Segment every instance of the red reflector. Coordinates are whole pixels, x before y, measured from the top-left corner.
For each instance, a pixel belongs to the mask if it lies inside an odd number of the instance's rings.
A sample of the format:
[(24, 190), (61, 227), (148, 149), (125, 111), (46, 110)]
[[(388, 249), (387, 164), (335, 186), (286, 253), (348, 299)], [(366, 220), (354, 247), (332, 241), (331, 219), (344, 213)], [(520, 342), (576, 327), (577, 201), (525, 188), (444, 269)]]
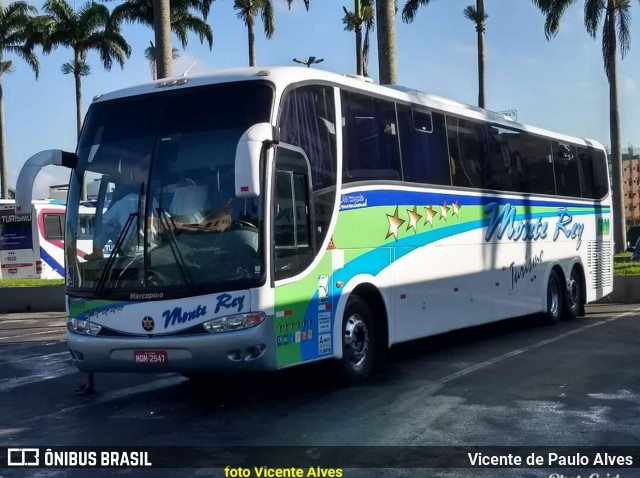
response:
[(285, 310), (284, 313), (285, 316), (289, 316), (292, 315), (292, 310)]
[(241, 186), (240, 189), (242, 192), (247, 192), (249, 191), (249, 187), (247, 186)]

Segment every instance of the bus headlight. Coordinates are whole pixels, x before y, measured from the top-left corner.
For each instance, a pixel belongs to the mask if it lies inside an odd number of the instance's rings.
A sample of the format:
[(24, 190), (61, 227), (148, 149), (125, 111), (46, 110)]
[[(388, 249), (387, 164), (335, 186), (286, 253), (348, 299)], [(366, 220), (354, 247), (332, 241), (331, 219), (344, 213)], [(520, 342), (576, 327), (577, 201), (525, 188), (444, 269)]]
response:
[(207, 332), (214, 333), (250, 328), (262, 323), (266, 317), (264, 312), (250, 312), (243, 314), (237, 314), (218, 318), (204, 322), (202, 325)]
[(103, 328), (100, 325), (90, 321), (73, 318), (67, 318), (68, 328), (72, 331), (80, 334), (96, 336), (101, 330)]

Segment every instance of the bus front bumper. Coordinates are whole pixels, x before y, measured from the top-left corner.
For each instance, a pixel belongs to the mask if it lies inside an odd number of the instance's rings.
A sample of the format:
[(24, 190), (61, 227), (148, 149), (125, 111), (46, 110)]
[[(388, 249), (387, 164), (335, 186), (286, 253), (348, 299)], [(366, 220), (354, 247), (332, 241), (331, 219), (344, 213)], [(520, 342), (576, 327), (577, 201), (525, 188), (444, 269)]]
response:
[(216, 334), (188, 335), (190, 336), (118, 337), (90, 336), (68, 331), (68, 346), (77, 368), (82, 371), (111, 372), (140, 372), (161, 373), (165, 372), (250, 371), (264, 371), (277, 369), (274, 333), (263, 323), (253, 328)]

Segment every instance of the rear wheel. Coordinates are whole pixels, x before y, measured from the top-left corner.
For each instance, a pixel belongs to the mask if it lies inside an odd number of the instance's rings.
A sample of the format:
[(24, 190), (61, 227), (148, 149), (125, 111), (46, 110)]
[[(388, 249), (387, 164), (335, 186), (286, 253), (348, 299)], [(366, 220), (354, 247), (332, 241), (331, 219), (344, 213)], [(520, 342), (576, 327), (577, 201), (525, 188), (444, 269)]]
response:
[(340, 362), (340, 370), (345, 381), (350, 384), (355, 384), (364, 382), (370, 374), (376, 359), (376, 334), (375, 325), (367, 303), (360, 296), (354, 295), (349, 299), (345, 311), (342, 332), (342, 340), (343, 356)]
[(546, 297), (547, 301), (546, 311), (543, 315), (543, 322), (549, 325), (557, 323), (560, 319), (563, 308), (563, 299), (565, 295), (563, 291), (562, 283), (558, 274), (555, 270), (551, 270), (548, 280)]
[(563, 319), (566, 320), (572, 320), (581, 315), (584, 298), (584, 294), (581, 275), (578, 268), (574, 267), (571, 272), (569, 281), (567, 283), (567, 290), (565, 296)]

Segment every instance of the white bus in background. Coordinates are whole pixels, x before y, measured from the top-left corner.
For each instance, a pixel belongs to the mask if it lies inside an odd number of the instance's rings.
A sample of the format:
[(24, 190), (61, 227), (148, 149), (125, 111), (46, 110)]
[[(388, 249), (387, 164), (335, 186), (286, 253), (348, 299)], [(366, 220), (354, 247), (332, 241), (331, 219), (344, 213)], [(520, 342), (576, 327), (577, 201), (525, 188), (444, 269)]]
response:
[[(0, 200), (0, 278), (27, 278), (60, 279), (64, 278), (64, 228), (66, 213), (65, 200), (33, 200), (31, 214), (27, 215), (15, 215), (15, 200)], [(95, 209), (81, 206), (81, 227), (77, 253), (82, 257), (92, 249), (92, 227)]]

